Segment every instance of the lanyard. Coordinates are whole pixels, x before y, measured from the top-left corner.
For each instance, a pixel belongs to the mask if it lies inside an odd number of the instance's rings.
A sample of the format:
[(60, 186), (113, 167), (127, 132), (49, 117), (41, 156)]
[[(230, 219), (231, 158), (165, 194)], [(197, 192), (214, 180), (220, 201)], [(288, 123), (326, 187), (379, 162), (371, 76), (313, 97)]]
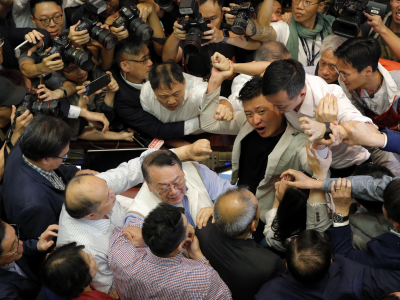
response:
[[(315, 54), (314, 55), (315, 48), (316, 36), (313, 40), (312, 47), (312, 53), (311, 53), (307, 42), (305, 38), (299, 37), (302, 44), (303, 49), (307, 57), (307, 66), (314, 66), (314, 62), (316, 57), (319, 55), (320, 51), (320, 50)], [(324, 38), (322, 32), (322, 31), (320, 32), (321, 38), (321, 43), (322, 43)]]

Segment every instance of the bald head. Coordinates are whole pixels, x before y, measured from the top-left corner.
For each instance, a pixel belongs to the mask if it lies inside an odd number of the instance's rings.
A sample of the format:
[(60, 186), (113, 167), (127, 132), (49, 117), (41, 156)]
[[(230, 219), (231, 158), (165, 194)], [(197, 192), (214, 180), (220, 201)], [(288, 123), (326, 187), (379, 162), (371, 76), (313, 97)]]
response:
[(86, 174), (82, 174), (74, 177), (68, 184), (66, 188), (65, 205), (67, 211), (70, 216), (77, 219), (81, 219), (90, 214), (96, 212), (101, 203), (103, 198), (107, 195), (108, 191), (108, 187), (106, 182), (102, 179), (98, 177), (92, 175)]
[(290, 58), (290, 54), (286, 47), (283, 43), (275, 41), (269, 41), (267, 42), (262, 44), (256, 51), (254, 55), (254, 60), (257, 61), (267, 61), (272, 62), (276, 60), (288, 59)]
[(233, 238), (239, 237), (248, 231), (251, 224), (255, 220), (257, 224), (259, 216), (258, 214), (258, 201), (252, 193), (243, 187), (238, 187), (237, 189), (229, 190), (220, 195), (215, 202), (214, 209), (214, 216), (215, 222), (222, 234), (228, 237)]

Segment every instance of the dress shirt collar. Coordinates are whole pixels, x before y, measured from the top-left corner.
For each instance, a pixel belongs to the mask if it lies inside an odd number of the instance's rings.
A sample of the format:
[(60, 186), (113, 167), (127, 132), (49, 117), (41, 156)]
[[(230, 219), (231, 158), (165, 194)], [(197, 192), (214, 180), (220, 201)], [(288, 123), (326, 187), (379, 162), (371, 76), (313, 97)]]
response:
[(395, 229), (397, 228), (392, 227), (391, 229), (390, 227), (390, 232), (394, 234), (399, 237), (400, 237), (400, 233)]
[[(121, 78), (130, 86), (135, 87), (133, 88), (141, 90), (141, 89), (143, 85), (144, 84), (136, 84), (129, 81), (125, 79), (124, 75), (120, 72)], [(147, 79), (146, 80), (147, 82)]]
[(314, 100), (313, 95), (309, 81), (309, 78), (306, 74), (306, 95), (302, 104), (298, 112), (298, 114), (306, 115), (307, 116), (311, 118), (315, 117), (314, 116)]
[(148, 249), (148, 262), (157, 266), (169, 268), (176, 266), (180, 264), (181, 264), (183, 257), (182, 251), (177, 255), (174, 257), (165, 258), (159, 257), (155, 255)]
[(103, 234), (107, 233), (110, 226), (113, 222), (112, 217), (113, 212), (116, 206), (114, 204), (114, 208), (109, 214), (105, 215), (109, 218), (107, 219), (100, 219), (96, 220), (88, 219), (85, 218), (81, 219), (82, 223), (84, 223), (93, 228), (99, 231), (99, 232)]

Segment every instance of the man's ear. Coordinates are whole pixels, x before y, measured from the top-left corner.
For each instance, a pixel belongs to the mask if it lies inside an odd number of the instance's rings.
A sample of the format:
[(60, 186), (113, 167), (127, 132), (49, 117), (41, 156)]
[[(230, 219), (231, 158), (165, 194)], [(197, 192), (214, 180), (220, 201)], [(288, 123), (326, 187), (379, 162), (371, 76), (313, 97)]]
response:
[(48, 158), (42, 158), (41, 162), (45, 165), (49, 164), (48, 163)]
[(153, 193), (152, 187), (150, 185), (146, 180), (145, 183), (146, 183), (148, 188), (151, 193)]
[(129, 73), (130, 72), (128, 68), (127, 67), (127, 63), (125, 62), (121, 62), (120, 64), (121, 70), (125, 72), (125, 73)]
[(368, 66), (363, 70), (364, 74), (364, 75), (368, 76), (372, 75), (373, 71), (371, 66)]
[(322, 3), (321, 1), (318, 5), (318, 9), (319, 11), (325, 7), (326, 6), (326, 2), (324, 0)]
[(257, 227), (256, 224), (256, 220), (253, 220), (249, 226), (250, 226), (250, 231), (251, 233), (256, 231)]
[(97, 220), (97, 217), (92, 213), (87, 215), (84, 217), (84, 219)]

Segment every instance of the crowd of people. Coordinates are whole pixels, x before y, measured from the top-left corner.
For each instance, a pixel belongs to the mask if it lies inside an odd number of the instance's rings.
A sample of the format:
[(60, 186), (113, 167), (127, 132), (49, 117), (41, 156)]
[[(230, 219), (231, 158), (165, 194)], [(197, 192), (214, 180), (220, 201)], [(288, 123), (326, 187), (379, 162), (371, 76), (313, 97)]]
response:
[[(359, 36), (333, 33), (335, 19), (345, 8), (319, 0), (292, 0), (290, 12), (284, 11), (291, 3), (273, 0), (232, 1), (214, 0), (30, 0), (0, 0), (0, 300), (131, 299), (257, 299), (400, 300), (400, 8), (400, 0), (391, 0), (384, 15), (362, 13), (366, 21), (358, 26)], [(141, 155), (105, 172), (79, 168), (68, 163), (71, 140), (101, 141), (106, 140), (132, 142), (136, 140), (163, 140), (170, 150), (147, 149)], [(226, 180), (200, 162), (208, 158), (212, 150), (208, 139), (198, 139), (191, 145), (184, 137), (201, 133), (234, 135), (231, 179)], [(121, 202), (117, 196), (141, 184), (140, 190), (132, 200)]]

